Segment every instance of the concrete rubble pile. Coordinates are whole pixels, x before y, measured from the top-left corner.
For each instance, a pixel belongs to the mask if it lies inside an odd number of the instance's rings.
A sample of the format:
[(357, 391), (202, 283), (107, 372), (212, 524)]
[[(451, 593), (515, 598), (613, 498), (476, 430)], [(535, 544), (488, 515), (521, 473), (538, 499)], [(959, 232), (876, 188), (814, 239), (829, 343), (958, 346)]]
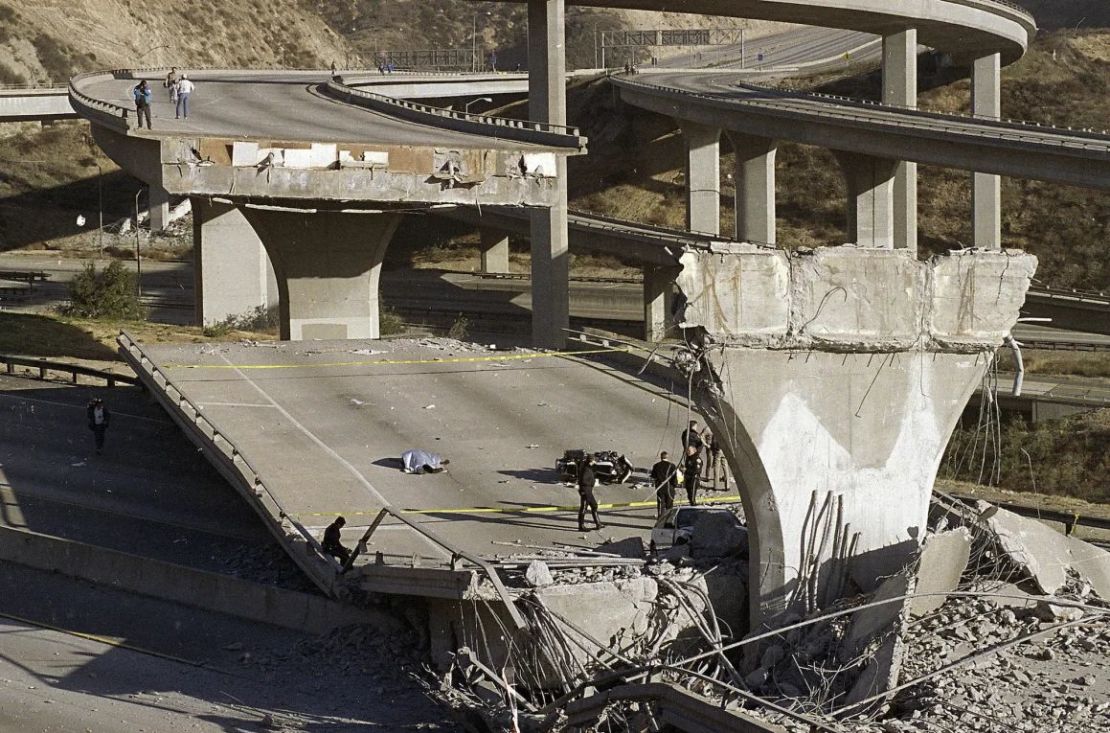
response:
[(1110, 730), (1110, 608), (1107, 599), (1110, 553), (988, 504), (970, 507), (937, 495), (923, 547), (903, 570), (887, 578), (873, 593), (838, 599), (820, 608), (793, 610), (746, 634), (746, 554), (740, 550), (718, 560), (684, 557), (671, 561), (608, 556), (612, 566), (565, 567), (573, 552), (519, 554), (513, 583), (530, 628), (514, 639), (503, 625), (496, 640), (474, 637), (451, 657), (441, 695), (482, 714), (491, 730), (656, 730), (668, 713), (662, 696), (636, 699), (627, 692), (663, 685), (720, 714), (736, 716), (736, 730), (893, 732), (898, 731), (1062, 731), (1088, 733)]

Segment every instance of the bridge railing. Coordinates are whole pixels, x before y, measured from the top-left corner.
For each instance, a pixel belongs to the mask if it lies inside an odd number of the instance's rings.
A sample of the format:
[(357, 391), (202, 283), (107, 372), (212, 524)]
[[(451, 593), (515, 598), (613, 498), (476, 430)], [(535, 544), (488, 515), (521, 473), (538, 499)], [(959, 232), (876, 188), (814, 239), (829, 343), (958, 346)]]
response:
[[(1110, 133), (1066, 129), (1016, 121), (1008, 121), (951, 113), (932, 112), (907, 108), (896, 108), (875, 102), (848, 99), (837, 109), (827, 109), (823, 111), (827, 117), (878, 126), (891, 126), (907, 129), (937, 129), (951, 135), (968, 136), (1049, 146), (1066, 150), (1096, 151), (1110, 153)], [(747, 84), (739, 84), (765, 96), (746, 99), (724, 98), (712, 93), (695, 91), (631, 80), (623, 77), (615, 78), (618, 85), (687, 98), (703, 100), (712, 105), (753, 104), (783, 112), (788, 116), (813, 116), (782, 100), (798, 100), (817, 95), (787, 91)], [(881, 113), (885, 107), (917, 120), (918, 124), (905, 120), (878, 118), (872, 115), (853, 112), (852, 108), (869, 108)], [(971, 133), (965, 128), (950, 123), (981, 125), (981, 129)]]
[(130, 117), (132, 110), (128, 107), (104, 100), (97, 99), (81, 91), (80, 86), (95, 80), (103, 80), (109, 78), (117, 78), (114, 72), (108, 71), (97, 71), (77, 75), (70, 79), (68, 87), (71, 104), (78, 113), (84, 113), (89, 116), (108, 119), (113, 126), (121, 126), (125, 130), (130, 127)]
[(586, 142), (576, 127), (520, 120), (461, 112), (386, 96), (347, 85), (338, 77), (328, 81), (323, 88), (333, 97), (395, 117), (423, 124), (463, 132), (496, 137), (534, 144), (562, 148), (584, 149)]
[(0, 355), (0, 363), (4, 364), (7, 375), (17, 375), (17, 367), (27, 369), (33, 373), (37, 371), (39, 380), (46, 380), (51, 373), (64, 373), (70, 376), (72, 383), (77, 384), (79, 375), (97, 379), (103, 379), (109, 388), (114, 387), (117, 383), (135, 386), (142, 386), (139, 380), (135, 377), (85, 366), (36, 358), (23, 357), (7, 355)]

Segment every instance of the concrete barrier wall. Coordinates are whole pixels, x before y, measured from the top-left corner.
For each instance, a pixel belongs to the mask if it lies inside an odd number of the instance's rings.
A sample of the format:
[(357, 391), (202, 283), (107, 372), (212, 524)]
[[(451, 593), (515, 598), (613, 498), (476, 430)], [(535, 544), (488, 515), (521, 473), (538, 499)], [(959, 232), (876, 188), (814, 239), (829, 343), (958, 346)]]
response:
[(391, 616), (375, 610), (345, 605), (326, 598), (187, 567), (95, 546), (8, 527), (0, 527), (0, 560), (75, 577), (119, 589), (250, 620), (319, 635), (341, 626), (353, 624), (370, 624), (388, 631), (401, 629), (401, 623)]

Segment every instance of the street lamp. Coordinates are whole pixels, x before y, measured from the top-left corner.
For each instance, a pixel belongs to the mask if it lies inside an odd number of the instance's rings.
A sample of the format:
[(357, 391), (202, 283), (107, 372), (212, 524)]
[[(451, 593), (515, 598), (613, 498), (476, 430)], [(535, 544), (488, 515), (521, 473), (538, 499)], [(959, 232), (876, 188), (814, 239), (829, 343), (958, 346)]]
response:
[(464, 112), (469, 114), (469, 110), (471, 105), (476, 103), (483, 102), (487, 102), (492, 103), (493, 101), (491, 97), (482, 97), (469, 101), (464, 104)]

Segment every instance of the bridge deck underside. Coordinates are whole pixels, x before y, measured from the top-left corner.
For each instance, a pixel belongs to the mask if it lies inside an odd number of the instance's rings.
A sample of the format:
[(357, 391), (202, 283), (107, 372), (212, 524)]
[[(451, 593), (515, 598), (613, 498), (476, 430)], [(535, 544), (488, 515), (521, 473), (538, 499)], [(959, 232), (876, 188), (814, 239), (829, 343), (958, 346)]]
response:
[[(559, 483), (553, 465), (564, 448), (615, 449), (625, 453), (638, 468), (634, 485), (598, 487), (599, 502), (654, 502), (644, 474), (661, 448), (675, 450), (687, 410), (663, 390), (596, 363), (562, 357), (446, 348), (410, 340), (285, 343), (275, 345), (144, 345), (147, 352), (230, 441), (243, 451), (290, 517), (318, 537), (337, 513), (349, 518), (344, 537), (352, 544), (384, 503), (421, 512), (411, 515), (460, 549), (487, 555), (507, 552), (492, 540), (548, 545), (557, 541), (593, 546), (606, 539), (643, 535), (654, 522), (654, 506), (603, 509), (604, 531), (581, 538), (575, 511), (548, 511), (544, 507), (577, 505), (577, 490)], [(445, 562), (449, 556), (401, 524), (385, 524), (369, 549), (404, 559), (416, 554), (431, 561)], [(411, 447), (423, 447), (451, 458), (449, 473), (418, 476), (401, 473), (398, 455)], [(493, 508), (498, 512), (460, 513), (458, 509)]]

